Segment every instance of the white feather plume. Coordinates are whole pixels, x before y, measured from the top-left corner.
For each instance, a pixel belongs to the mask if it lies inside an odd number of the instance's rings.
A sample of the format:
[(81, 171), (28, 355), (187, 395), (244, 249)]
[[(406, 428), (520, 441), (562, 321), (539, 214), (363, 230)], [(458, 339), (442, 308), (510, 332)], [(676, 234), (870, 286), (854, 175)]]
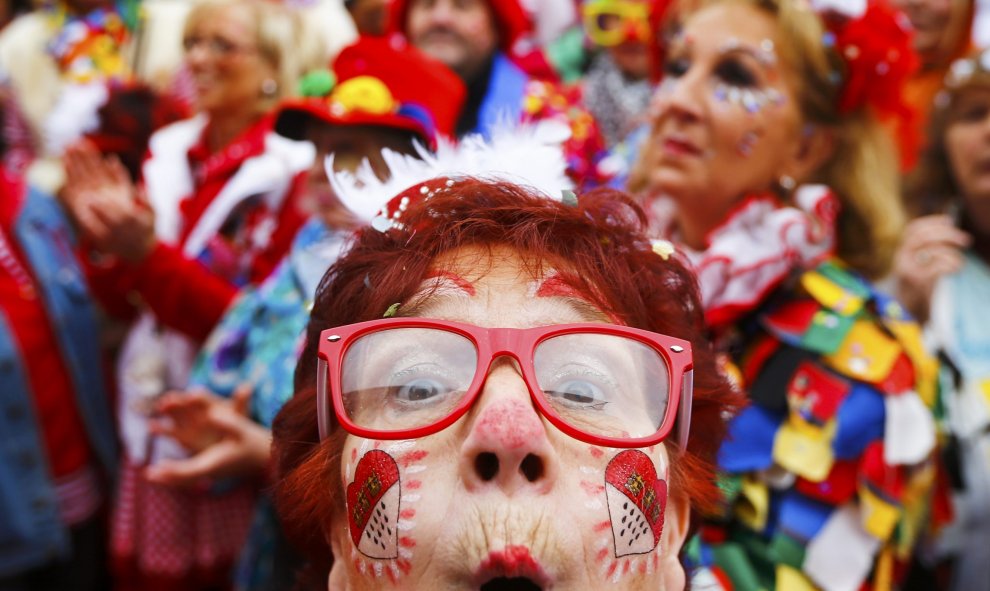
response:
[(327, 157), (325, 167), (332, 187), (341, 203), (362, 221), (371, 222), (391, 199), (407, 189), (425, 181), (439, 177), (453, 178), (475, 177), (487, 180), (507, 181), (532, 188), (558, 201), (562, 192), (573, 188), (573, 183), (567, 175), (563, 144), (570, 136), (570, 129), (559, 121), (544, 121), (530, 125), (501, 124), (488, 141), (479, 135), (469, 135), (456, 144), (440, 140), (436, 154), (417, 144), (418, 158), (384, 149), (382, 155), (391, 175), (385, 182), (378, 179), (367, 160), (363, 161), (355, 173), (333, 170), (333, 155)]

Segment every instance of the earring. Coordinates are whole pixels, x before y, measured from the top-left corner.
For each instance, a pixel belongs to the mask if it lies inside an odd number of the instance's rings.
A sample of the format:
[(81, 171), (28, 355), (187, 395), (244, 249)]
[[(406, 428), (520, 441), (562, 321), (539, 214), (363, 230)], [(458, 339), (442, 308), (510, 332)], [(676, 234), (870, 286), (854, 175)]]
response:
[(271, 78), (266, 78), (262, 83), (261, 88), (262, 94), (266, 97), (274, 97), (276, 94), (278, 89), (278, 85), (276, 81)]
[(783, 175), (779, 178), (778, 182), (781, 188), (788, 192), (792, 192), (796, 185), (796, 182), (794, 178), (788, 175)]

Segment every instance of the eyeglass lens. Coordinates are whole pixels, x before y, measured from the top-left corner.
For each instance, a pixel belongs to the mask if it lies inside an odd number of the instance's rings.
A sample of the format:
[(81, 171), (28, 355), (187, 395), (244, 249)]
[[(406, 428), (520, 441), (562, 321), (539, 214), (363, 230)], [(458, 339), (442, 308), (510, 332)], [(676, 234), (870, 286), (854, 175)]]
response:
[[(359, 426), (380, 431), (395, 431), (432, 425), (451, 414), (466, 396), (477, 371), (486, 369), (489, 364), (479, 362), (477, 349), (471, 340), (457, 333), (434, 328), (393, 328), (364, 335), (351, 344), (344, 356), (341, 371), (342, 399), (348, 418)], [(546, 339), (537, 346), (532, 360), (537, 382), (533, 387), (565, 423), (582, 432), (600, 436), (636, 438), (650, 436), (658, 431), (665, 416), (668, 398), (669, 374), (664, 358), (650, 347), (632, 338), (588, 332), (563, 334)]]

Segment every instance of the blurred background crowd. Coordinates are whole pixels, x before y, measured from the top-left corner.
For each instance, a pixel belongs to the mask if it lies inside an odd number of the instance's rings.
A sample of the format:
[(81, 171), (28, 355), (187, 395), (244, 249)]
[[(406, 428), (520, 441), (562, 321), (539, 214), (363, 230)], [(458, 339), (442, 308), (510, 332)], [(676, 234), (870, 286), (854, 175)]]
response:
[(990, 1), (950, 0), (3, 0), (0, 10), (0, 589), (291, 589), (305, 559), (285, 537), (271, 494), (271, 429), (277, 413), (294, 392), (293, 376), (318, 284), (363, 219), (341, 203), (326, 172), (391, 174), (383, 149), (420, 158), (448, 142), (526, 123), (558, 137), (577, 193), (607, 186), (629, 192), (645, 211), (651, 236), (673, 241), (697, 272), (710, 337), (723, 356), (723, 369), (752, 402), (730, 420), (730, 437), (718, 453), (724, 504), (697, 516), (682, 558), (696, 589), (990, 589), (990, 316), (981, 310), (990, 297), (990, 48)]

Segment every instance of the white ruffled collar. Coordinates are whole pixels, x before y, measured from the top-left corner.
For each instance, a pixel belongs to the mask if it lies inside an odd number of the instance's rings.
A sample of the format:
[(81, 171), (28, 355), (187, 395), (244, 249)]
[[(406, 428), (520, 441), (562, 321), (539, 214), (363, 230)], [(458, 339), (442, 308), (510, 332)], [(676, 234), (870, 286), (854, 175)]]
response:
[(717, 331), (730, 325), (754, 309), (794, 271), (811, 268), (833, 255), (835, 247), (835, 222), (839, 208), (838, 200), (829, 188), (821, 185), (804, 185), (794, 192), (794, 205), (785, 205), (774, 195), (767, 193), (747, 196), (732, 210), (723, 223), (711, 231), (706, 238), (707, 249), (695, 251), (679, 242), (672, 218), (673, 209), (670, 200), (662, 198), (652, 209), (667, 237), (677, 243), (692, 264), (698, 277), (706, 318), (710, 327)]

